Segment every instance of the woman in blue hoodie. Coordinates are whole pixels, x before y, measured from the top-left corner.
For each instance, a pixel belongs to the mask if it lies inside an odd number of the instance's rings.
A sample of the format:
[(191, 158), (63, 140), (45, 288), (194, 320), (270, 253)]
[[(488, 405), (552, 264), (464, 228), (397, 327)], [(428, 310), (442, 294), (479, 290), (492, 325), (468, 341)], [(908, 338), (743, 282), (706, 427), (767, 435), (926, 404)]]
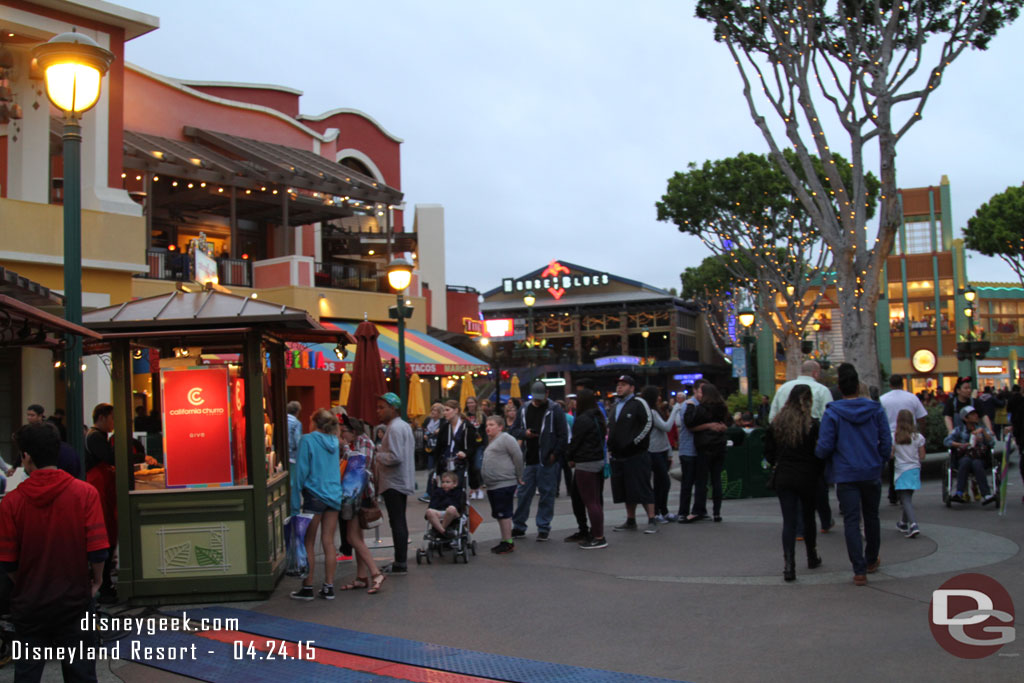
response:
[(300, 589), (291, 593), (293, 599), (312, 601), (315, 597), (313, 589), (313, 563), (316, 535), (322, 521), (321, 537), (325, 564), (324, 583), (318, 594), (323, 598), (330, 600), (334, 599), (333, 583), (337, 557), (334, 541), (342, 495), (340, 465), (339, 424), (337, 417), (329, 411), (321, 409), (312, 416), (312, 431), (302, 437), (296, 461), (292, 469), (292, 494), (291, 498), (292, 514), (298, 514), (297, 503), (301, 494), (302, 511), (315, 514), (306, 532), (305, 541), (307, 555), (310, 559), (310, 569)]

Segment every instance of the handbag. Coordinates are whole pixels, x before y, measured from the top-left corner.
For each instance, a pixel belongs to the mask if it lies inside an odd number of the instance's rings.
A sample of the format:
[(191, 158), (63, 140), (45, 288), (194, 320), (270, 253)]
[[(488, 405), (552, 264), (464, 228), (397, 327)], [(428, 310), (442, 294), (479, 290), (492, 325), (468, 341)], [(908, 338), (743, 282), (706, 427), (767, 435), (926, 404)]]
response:
[(357, 516), (360, 527), (365, 530), (377, 527), (381, 524), (382, 512), (374, 496), (364, 496), (360, 507), (357, 512)]

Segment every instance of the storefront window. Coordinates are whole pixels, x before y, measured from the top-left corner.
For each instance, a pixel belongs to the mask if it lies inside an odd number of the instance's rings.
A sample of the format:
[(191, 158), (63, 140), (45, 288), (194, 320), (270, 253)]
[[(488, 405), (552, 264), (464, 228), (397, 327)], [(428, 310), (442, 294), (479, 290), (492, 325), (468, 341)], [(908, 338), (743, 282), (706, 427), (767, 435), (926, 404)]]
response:
[(888, 283), (888, 298), (892, 301), (901, 301), (903, 296), (903, 287), (901, 281)]

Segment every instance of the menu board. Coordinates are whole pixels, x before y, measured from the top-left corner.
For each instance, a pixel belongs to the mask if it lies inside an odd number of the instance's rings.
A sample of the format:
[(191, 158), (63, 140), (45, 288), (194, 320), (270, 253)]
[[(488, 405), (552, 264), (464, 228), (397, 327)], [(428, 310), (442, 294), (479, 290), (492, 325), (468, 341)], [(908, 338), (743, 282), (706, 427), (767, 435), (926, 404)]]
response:
[(224, 368), (183, 369), (162, 370), (160, 379), (163, 417), (164, 462), (167, 487), (227, 486), (232, 484), (232, 464), (228, 370)]

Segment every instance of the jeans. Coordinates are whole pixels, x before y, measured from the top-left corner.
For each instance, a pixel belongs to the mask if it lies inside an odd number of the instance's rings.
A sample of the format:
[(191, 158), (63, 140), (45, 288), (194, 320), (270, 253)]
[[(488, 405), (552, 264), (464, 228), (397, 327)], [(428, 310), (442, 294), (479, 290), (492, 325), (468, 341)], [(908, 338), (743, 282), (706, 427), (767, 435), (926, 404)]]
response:
[[(881, 481), (876, 479), (871, 481), (841, 482), (835, 485), (844, 520), (844, 532), (849, 557), (855, 575), (864, 575), (868, 565), (877, 561), (880, 547), (880, 535), (879, 506), (882, 488)], [(865, 545), (862, 545), (860, 526), (862, 512), (863, 513)]]
[[(725, 451), (708, 455), (708, 472), (711, 481), (713, 505), (713, 513), (715, 517), (720, 516), (723, 495), (722, 480), (722, 473), (724, 468), (725, 456)], [(706, 502), (705, 504), (705, 515), (706, 513)]]
[(697, 460), (696, 456), (691, 456), (681, 455), (679, 459), (681, 472), (681, 485), (678, 517), (683, 518), (691, 514), (691, 503), (692, 491), (697, 475)]
[[(779, 487), (777, 493), (783, 517), (782, 543), (786, 555), (795, 555), (795, 541), (799, 532), (803, 532), (807, 549), (816, 548), (816, 528), (814, 523), (815, 491), (813, 487), (802, 488), (784, 487)], [(801, 516), (813, 522), (801, 529), (800, 520)]]
[(525, 532), (530, 514), (530, 509), (535, 491), (539, 493), (539, 499), (536, 520), (536, 525), (539, 532), (549, 533), (553, 516), (555, 493), (561, 469), (560, 465), (557, 461), (549, 465), (526, 465), (523, 474), (524, 485), (519, 487), (517, 491), (517, 505), (513, 517), (514, 529)]
[(667, 506), (668, 497), (670, 488), (669, 465), (669, 451), (661, 452), (649, 452), (651, 462), (654, 494), (655, 500), (655, 513), (659, 515), (667, 515), (669, 512)]
[(982, 495), (987, 497), (991, 493), (987, 477), (985, 464), (983, 460), (965, 456), (960, 458), (957, 464), (957, 492), (962, 493), (966, 491), (969, 473), (973, 472), (977, 483)]
[(405, 567), (407, 563), (408, 539), (409, 535), (406, 517), (406, 509), (407, 495), (393, 489), (388, 489), (381, 494), (387, 510), (389, 525), (392, 532), (394, 547), (394, 565), (400, 568)]
[[(36, 631), (29, 635), (16, 634), (18, 638), (28, 647), (46, 647), (50, 646), (77, 647), (81, 643), (85, 648), (98, 646), (98, 641), (95, 632), (80, 631), (80, 620), (82, 615), (78, 615), (72, 621), (57, 625), (51, 625), (42, 631)], [(66, 659), (60, 663), (64, 681), (77, 683), (93, 682), (97, 681), (95, 661), (87, 658), (83, 659), (76, 657), (71, 664)], [(23, 657), (14, 662), (14, 679), (19, 683), (33, 683), (40, 682), (47, 658)]]

